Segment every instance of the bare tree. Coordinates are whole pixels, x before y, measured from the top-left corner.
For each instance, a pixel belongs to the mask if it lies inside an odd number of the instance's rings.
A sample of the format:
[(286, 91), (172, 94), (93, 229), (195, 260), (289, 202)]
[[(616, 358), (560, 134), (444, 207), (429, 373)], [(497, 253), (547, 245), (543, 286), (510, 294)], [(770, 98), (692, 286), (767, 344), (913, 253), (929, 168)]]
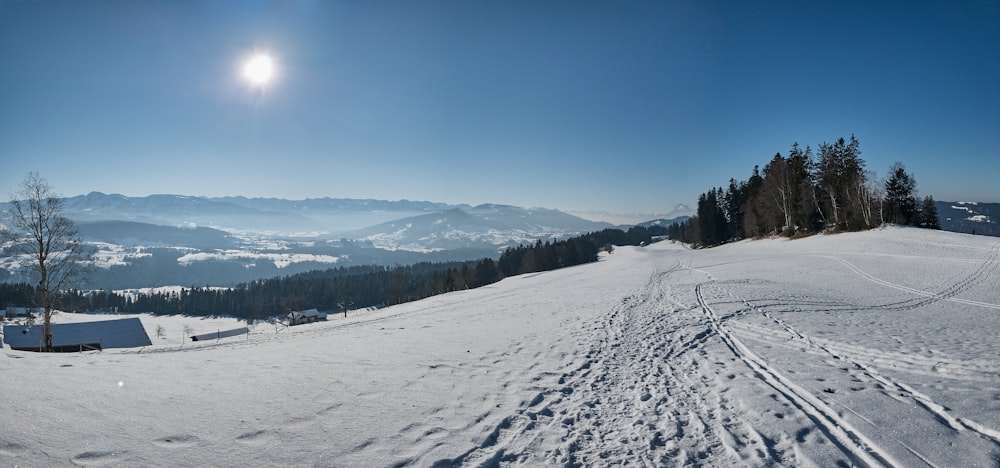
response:
[(28, 266), (38, 279), (37, 287), (38, 303), (43, 309), (42, 323), (44, 338), (42, 351), (53, 351), (51, 327), (51, 316), (62, 291), (81, 279), (85, 272), (83, 261), (86, 257), (77, 231), (72, 221), (63, 216), (63, 199), (55, 194), (45, 178), (41, 178), (37, 172), (29, 172), (17, 191), (10, 195), (10, 210), (8, 214), (8, 223), (0, 233), (0, 237), (8, 247), (3, 254), (25, 258)]

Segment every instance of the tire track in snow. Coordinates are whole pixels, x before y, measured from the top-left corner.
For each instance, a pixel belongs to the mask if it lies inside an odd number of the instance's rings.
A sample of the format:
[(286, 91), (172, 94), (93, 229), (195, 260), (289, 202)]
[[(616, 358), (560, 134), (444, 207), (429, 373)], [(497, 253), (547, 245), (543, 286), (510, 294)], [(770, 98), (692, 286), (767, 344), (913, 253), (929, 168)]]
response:
[(701, 289), (706, 283), (698, 283), (695, 288), (698, 303), (704, 313), (708, 317), (713, 328), (733, 353), (755, 372), (759, 378), (777, 391), (814, 421), (820, 430), (856, 462), (869, 466), (900, 466), (888, 454), (844, 420), (832, 409), (819, 399), (787, 378), (754, 353), (750, 349), (727, 330), (704, 297)]

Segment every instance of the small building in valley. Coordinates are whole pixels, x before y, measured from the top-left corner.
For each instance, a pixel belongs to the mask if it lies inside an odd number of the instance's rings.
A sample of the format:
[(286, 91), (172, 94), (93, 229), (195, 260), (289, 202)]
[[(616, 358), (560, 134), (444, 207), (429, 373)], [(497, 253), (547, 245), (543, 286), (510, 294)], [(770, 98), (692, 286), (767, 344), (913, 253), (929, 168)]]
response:
[(289, 312), (285, 319), (288, 326), (317, 322), (318, 321), (325, 321), (327, 318), (327, 314), (319, 311), (316, 309), (307, 309), (309, 310)]

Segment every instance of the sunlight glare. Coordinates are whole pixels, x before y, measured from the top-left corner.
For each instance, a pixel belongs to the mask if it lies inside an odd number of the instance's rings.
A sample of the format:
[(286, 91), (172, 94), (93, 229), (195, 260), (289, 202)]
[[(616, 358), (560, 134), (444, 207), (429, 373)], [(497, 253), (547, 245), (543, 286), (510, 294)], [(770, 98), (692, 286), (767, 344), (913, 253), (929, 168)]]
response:
[(268, 56), (264, 54), (257, 54), (250, 59), (245, 65), (243, 71), (244, 77), (252, 84), (260, 86), (266, 85), (271, 79), (274, 73), (274, 67), (272, 59)]

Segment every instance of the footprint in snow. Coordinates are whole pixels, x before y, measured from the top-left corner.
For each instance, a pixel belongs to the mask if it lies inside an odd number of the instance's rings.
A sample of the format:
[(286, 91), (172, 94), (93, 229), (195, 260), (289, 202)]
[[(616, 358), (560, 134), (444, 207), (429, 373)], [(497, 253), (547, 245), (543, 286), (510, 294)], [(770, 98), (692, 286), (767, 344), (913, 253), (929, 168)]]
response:
[(260, 430), (252, 432), (245, 433), (235, 438), (236, 442), (247, 445), (260, 445), (264, 444), (274, 437), (274, 433), (267, 430)]
[(153, 441), (152, 444), (162, 448), (184, 448), (191, 447), (197, 444), (200, 440), (197, 436), (186, 434), (181, 434), (177, 435), (173, 435), (160, 438)]
[(25, 447), (19, 444), (2, 440), (0, 440), (0, 456), (13, 457), (18, 456), (21, 452), (25, 451)]
[(75, 456), (69, 461), (78, 466), (102, 466), (109, 465), (116, 461), (120, 454), (108, 451), (90, 451)]
[(365, 449), (373, 445), (376, 441), (376, 439), (372, 438), (370, 438), (359, 444), (352, 449), (352, 452), (357, 452)]

